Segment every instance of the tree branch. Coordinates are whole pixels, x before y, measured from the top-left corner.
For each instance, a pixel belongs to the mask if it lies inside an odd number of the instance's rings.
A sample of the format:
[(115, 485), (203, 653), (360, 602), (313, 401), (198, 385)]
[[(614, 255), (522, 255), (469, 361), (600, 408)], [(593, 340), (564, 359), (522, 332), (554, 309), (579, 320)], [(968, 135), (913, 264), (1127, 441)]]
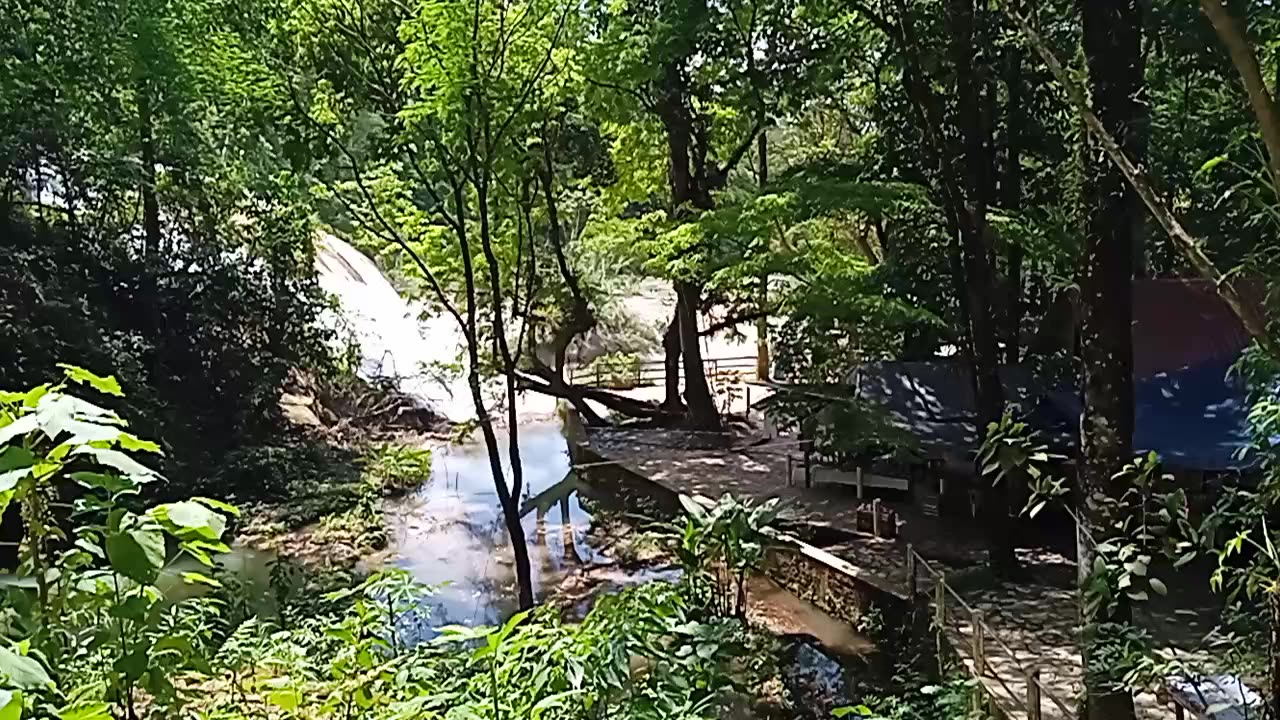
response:
[(756, 136), (762, 129), (763, 125), (761, 121), (757, 120), (750, 131), (739, 146), (735, 149), (726, 161), (723, 167), (717, 170), (717, 184), (722, 184), (727, 179), (728, 175), (741, 160), (755, 143)]
[(1280, 345), (1269, 334), (1266, 321), (1257, 307), (1245, 300), (1230, 279), (1217, 268), (1204, 250), (1202, 241), (1193, 236), (1185, 229), (1155, 192), (1145, 173), (1130, 160), (1093, 111), (1083, 90), (1072, 78), (1051, 49), (1023, 16), (1006, 5), (1004, 10), (1018, 26), (1029, 43), (1045, 62), (1054, 76), (1062, 86), (1089, 130), (1140, 197), (1179, 250), (1202, 278), (1213, 283), (1219, 294), (1237, 316), (1245, 328), (1265, 351), (1274, 358), (1280, 359)]
[(1246, 91), (1268, 152), (1271, 178), (1276, 197), (1280, 200), (1280, 108), (1269, 91), (1260, 69), (1258, 60), (1242, 23), (1231, 13), (1222, 0), (1200, 0), (1200, 6), (1228, 51)]
[(744, 323), (768, 317), (773, 313), (773, 308), (765, 308), (738, 315), (731, 316), (711, 324), (699, 331), (699, 336), (708, 336)]

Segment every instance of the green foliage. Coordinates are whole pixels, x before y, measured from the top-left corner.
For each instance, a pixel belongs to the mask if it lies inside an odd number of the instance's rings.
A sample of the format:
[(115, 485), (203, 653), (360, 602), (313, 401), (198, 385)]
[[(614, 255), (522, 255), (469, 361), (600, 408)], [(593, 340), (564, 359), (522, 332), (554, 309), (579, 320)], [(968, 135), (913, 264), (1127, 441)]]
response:
[(873, 697), (858, 705), (836, 708), (831, 715), (837, 718), (865, 718), (872, 720), (956, 720), (963, 718), (979, 718), (983, 716), (971, 710), (971, 697), (973, 692), (982, 692), (976, 680), (961, 676), (950, 676), (940, 684), (912, 683), (913, 687), (904, 688), (895, 694), (884, 697)]
[(410, 490), (422, 484), (430, 476), (432, 454), (430, 448), (416, 447), (395, 442), (374, 444), (365, 451), (362, 461), (363, 467), (363, 477), (366, 483), (371, 485), (375, 491), (385, 494), (394, 494)]
[(777, 518), (779, 511), (777, 497), (758, 504), (750, 499), (740, 500), (727, 493), (716, 502), (700, 497), (679, 496), (687, 515), (682, 526), (677, 526), (674, 537), (676, 554), (687, 578), (701, 602), (718, 614), (745, 618), (746, 606), (746, 582), (748, 575), (761, 569), (770, 539), (767, 529)]
[[(401, 570), (379, 571), (358, 585), (330, 592), (318, 603), (314, 591), (281, 594), (280, 623), (237, 610), (227, 588), (216, 588), (222, 598), (167, 602), (156, 584), (175, 560), (167, 545), (209, 567), (212, 553), (227, 552), (221, 539), (230, 505), (200, 498), (159, 505), (142, 512), (132, 510), (139, 484), (156, 478), (128, 454), (149, 444), (129, 434), (122, 419), (68, 393), (65, 382), (3, 395), (3, 456), (21, 472), (9, 491), (29, 520), (21, 575), (10, 578), (0, 667), (5, 712), (14, 717), (102, 718), (124, 716), (237, 718), (262, 716), (396, 718), (419, 717), (635, 719), (718, 717), (725, 692), (740, 681), (731, 661), (745, 650), (746, 632), (739, 622), (709, 617), (687, 600), (687, 588), (659, 583), (604, 598), (580, 625), (565, 626), (549, 611), (515, 614), (502, 627), (443, 628), (434, 642), (424, 642), (424, 600), (430, 592)], [(761, 551), (750, 531), (768, 519), (769, 507), (721, 513), (718, 557), (740, 572), (758, 562)], [(384, 447), (371, 454), (366, 468), (371, 486), (385, 491), (428, 469), (429, 456), (422, 450)], [(74, 508), (75, 527), (65, 541), (46, 513), (69, 481), (84, 486)], [(113, 380), (68, 367), (68, 380), (111, 389)], [(186, 572), (185, 581), (221, 585), (204, 573)]]
[[(137, 714), (142, 691), (154, 702), (177, 705), (174, 674), (203, 664), (199, 646), (205, 638), (192, 626), (186, 610), (166, 604), (156, 583), (171, 561), (167, 544), (208, 567), (212, 565), (211, 554), (228, 551), (221, 538), (226, 522), (221, 513), (235, 510), (223, 503), (202, 499), (157, 505), (141, 512), (131, 509), (142, 485), (160, 479), (156, 473), (129, 456), (132, 451), (159, 452), (159, 446), (131, 435), (122, 417), (67, 392), (71, 382), (119, 395), (115, 377), (100, 377), (78, 367), (64, 366), (65, 381), (26, 391), (0, 393), (0, 456), (7, 459), (2, 504), (18, 503), (25, 529), (18, 566), (7, 587), (9, 609), (0, 654), (0, 675), (16, 717), (29, 709), (37, 716), (105, 717), (108, 705), (133, 718)], [(183, 573), (185, 582), (214, 583), (202, 573)]]
[(421, 626), (419, 602), (429, 589), (413, 584), (401, 570), (377, 573), (359, 586), (330, 595), (350, 602), (335, 615), (309, 618), (287, 631), (257, 619), (244, 623), (227, 638), (214, 663), (215, 677), (202, 683), (203, 696), (193, 708), (207, 717), (251, 717), (261, 713), (285, 712), (296, 717), (429, 718), (614, 718), (630, 720), (716, 717), (722, 693), (736, 682), (730, 673), (729, 656), (742, 648), (742, 627), (735, 622), (696, 622), (677, 588), (660, 583), (605, 597), (580, 625), (562, 625), (550, 612), (518, 613), (501, 626), (441, 628), (437, 638), (426, 643), (405, 633)]
[(587, 365), (575, 371), (576, 375), (589, 378), (591, 383), (606, 387), (624, 389), (633, 387), (637, 384), (642, 363), (642, 359), (633, 353), (619, 352), (621, 353), (609, 353), (596, 358)]
[(234, 0), (183, 3), (67, 0), (53, 6), (13, 5), (13, 21), (0, 30), (0, 113), (4, 119), (0, 137), (0, 245), (7, 260), (0, 269), (0, 375), (13, 385), (37, 384), (65, 357), (87, 367), (114, 367), (130, 396), (109, 404), (166, 447), (165, 469), (178, 485), (213, 468), (230, 449), (260, 441), (281, 429), (278, 401), (292, 370), (329, 367), (328, 333), (317, 320), (325, 304), (314, 275), (311, 220), (304, 184), (291, 172), (292, 128), (278, 121), (276, 85), (247, 47), (266, 34), (272, 10)]

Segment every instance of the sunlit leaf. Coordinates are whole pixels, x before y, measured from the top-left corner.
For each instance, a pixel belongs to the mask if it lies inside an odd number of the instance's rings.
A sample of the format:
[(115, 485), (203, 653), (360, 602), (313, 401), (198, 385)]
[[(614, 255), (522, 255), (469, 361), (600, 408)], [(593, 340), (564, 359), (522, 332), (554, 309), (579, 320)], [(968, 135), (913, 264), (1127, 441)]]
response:
[(52, 680), (41, 664), (35, 659), (28, 656), (20, 655), (9, 648), (4, 646), (0, 646), (0, 678), (4, 678), (4, 685), (24, 689), (40, 689), (52, 685)]
[(120, 385), (114, 376), (101, 377), (83, 368), (67, 364), (59, 363), (58, 367), (62, 368), (65, 375), (69, 380), (81, 384), (86, 384), (103, 393), (118, 396), (123, 395)]

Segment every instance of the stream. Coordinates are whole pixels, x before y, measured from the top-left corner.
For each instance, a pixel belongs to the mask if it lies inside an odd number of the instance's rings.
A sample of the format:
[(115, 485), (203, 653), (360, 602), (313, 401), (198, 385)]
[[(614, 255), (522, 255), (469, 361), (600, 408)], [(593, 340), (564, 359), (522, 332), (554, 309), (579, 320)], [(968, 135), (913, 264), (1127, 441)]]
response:
[[(434, 450), (430, 474), (414, 492), (386, 504), (387, 548), (360, 560), (360, 570), (399, 567), (435, 590), (424, 602), (422, 617), (415, 630), (419, 638), (430, 638), (441, 625), (497, 624), (517, 609), (517, 586), (513, 555), (483, 441), (474, 440)], [(420, 308), (402, 298), (372, 261), (340, 238), (325, 234), (317, 240), (317, 267), (322, 286), (339, 300), (335, 324), (350, 330), (361, 344), (361, 375), (391, 378), (426, 407), (456, 423), (475, 416), (464, 385), (441, 375), (438, 369), (455, 360), (461, 338), (447, 317), (422, 318)], [(518, 437), (525, 482), (520, 494), (522, 522), (528, 545), (535, 598), (541, 601), (563, 585), (586, 580), (593, 593), (615, 592), (630, 585), (678, 580), (678, 568), (623, 568), (590, 540), (592, 497), (571, 467), (567, 434), (577, 435), (582, 429), (566, 426), (542, 408), (521, 420)], [(761, 576), (750, 581), (748, 591), (751, 620), (788, 639), (794, 678), (808, 677), (806, 688), (834, 692), (844, 671), (839, 659), (869, 654), (871, 644), (848, 626)], [(220, 560), (255, 594), (269, 598), (272, 554), (239, 547)], [(511, 477), (506, 434), (500, 434), (504, 471)]]

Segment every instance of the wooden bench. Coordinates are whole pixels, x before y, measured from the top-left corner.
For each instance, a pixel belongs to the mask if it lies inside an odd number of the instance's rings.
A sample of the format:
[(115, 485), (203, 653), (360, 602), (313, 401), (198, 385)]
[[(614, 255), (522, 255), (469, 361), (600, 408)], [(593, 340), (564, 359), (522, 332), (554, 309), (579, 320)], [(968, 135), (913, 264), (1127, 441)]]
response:
[(1263, 700), (1259, 694), (1248, 687), (1238, 676), (1221, 674), (1201, 676), (1176, 675), (1167, 677), (1162, 695), (1173, 703), (1177, 720), (1186, 720), (1187, 716), (1195, 720), (1255, 720), (1263, 716)]

